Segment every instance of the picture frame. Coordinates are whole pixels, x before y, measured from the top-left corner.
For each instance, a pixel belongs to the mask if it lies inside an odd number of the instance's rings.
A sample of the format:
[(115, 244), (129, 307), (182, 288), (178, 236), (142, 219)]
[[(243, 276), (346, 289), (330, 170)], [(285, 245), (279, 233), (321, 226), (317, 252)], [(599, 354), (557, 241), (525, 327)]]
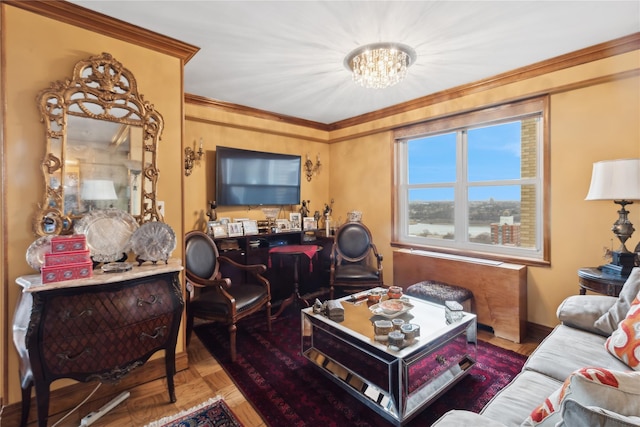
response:
[(277, 231), (280, 232), (288, 231), (291, 229), (289, 220), (285, 219), (276, 219), (276, 223)]
[(228, 236), (230, 237), (234, 237), (243, 236), (243, 226), (241, 222), (231, 222), (227, 224), (228, 228)]
[(214, 227), (221, 224), (217, 221), (207, 221), (207, 225), (206, 232), (208, 235), (213, 236), (214, 234)]
[(255, 220), (246, 220), (248, 221), (243, 221), (242, 224), (244, 231), (244, 235), (253, 235), (258, 234), (258, 230), (257, 221)]
[(314, 217), (304, 217), (303, 222), (303, 229), (306, 230), (316, 230), (317, 228), (317, 222)]
[(214, 225), (212, 229), (212, 233), (214, 238), (221, 238), (228, 237), (227, 225), (217, 224), (219, 225)]
[(301, 230), (302, 226), (301, 221), (301, 213), (291, 213), (289, 214), (290, 228), (292, 230)]

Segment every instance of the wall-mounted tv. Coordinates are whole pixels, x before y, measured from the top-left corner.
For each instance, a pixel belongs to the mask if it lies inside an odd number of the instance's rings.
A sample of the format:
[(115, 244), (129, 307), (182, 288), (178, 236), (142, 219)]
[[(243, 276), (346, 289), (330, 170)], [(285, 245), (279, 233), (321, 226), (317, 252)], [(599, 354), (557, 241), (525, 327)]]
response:
[(248, 150), (216, 146), (216, 202), (218, 206), (259, 205), (296, 205), (300, 203), (301, 156)]

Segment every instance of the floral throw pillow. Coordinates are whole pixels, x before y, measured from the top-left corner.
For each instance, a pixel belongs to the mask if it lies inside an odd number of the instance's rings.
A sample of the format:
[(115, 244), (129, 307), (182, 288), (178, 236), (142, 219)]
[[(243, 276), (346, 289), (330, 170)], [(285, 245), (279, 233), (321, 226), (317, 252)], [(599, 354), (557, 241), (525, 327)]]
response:
[[(546, 399), (543, 403), (533, 410), (529, 417), (523, 422), (521, 426), (554, 426), (566, 416), (565, 402), (574, 401), (595, 411), (605, 410), (624, 416), (640, 416), (638, 405), (640, 398), (640, 372), (623, 372), (594, 367), (587, 367), (575, 371), (568, 377), (560, 388)], [(583, 414), (573, 414), (577, 416), (586, 416)]]
[(564, 382), (562, 386), (545, 399), (540, 405), (533, 410), (528, 418), (523, 422), (522, 426), (534, 426), (555, 425), (560, 419), (559, 410), (568, 390), (571, 378), (574, 374), (572, 373)]
[(638, 292), (624, 320), (620, 322), (617, 328), (606, 341), (605, 347), (610, 353), (635, 370), (640, 370), (640, 292)]

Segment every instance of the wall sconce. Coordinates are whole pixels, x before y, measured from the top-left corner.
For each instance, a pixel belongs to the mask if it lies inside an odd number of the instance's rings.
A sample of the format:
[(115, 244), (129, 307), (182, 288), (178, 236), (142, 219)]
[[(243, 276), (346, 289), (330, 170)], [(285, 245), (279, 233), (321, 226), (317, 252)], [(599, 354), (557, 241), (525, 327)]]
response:
[(201, 137), (200, 139), (199, 151), (195, 152), (193, 148), (189, 147), (185, 147), (185, 175), (187, 176), (191, 175), (194, 165), (195, 161), (200, 161), (204, 153), (203, 148), (203, 142)]
[(321, 166), (320, 158), (319, 153), (317, 156), (315, 166), (314, 164), (310, 158), (308, 154), (306, 156), (306, 160), (304, 164), (305, 169), (306, 173), (306, 179), (310, 182), (312, 177), (314, 173), (318, 173)]

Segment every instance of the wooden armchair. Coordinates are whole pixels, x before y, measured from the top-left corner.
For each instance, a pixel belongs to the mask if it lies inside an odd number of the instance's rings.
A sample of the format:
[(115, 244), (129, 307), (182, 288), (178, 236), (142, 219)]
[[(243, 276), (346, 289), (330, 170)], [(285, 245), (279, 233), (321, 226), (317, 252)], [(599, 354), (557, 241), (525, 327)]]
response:
[(353, 292), (378, 286), (383, 286), (382, 255), (378, 253), (376, 246), (372, 241), (371, 233), (365, 225), (359, 222), (347, 222), (337, 230), (331, 254), (330, 279), (330, 298), (333, 299), (335, 288), (345, 288)]
[[(206, 234), (200, 231), (191, 231), (185, 235), (185, 250), (187, 289), (191, 295), (187, 300), (187, 345), (193, 328), (194, 317), (227, 324), (230, 336), (230, 345), (231, 359), (234, 363), (236, 359), (236, 322), (266, 307), (266, 316), (267, 328), (271, 332), (271, 294), (269, 281), (261, 275), (266, 272), (266, 266), (261, 264), (255, 265), (243, 265), (219, 254), (214, 241)], [(221, 263), (245, 273), (236, 277), (246, 277), (243, 283), (232, 283), (231, 279), (221, 277), (220, 270)]]

